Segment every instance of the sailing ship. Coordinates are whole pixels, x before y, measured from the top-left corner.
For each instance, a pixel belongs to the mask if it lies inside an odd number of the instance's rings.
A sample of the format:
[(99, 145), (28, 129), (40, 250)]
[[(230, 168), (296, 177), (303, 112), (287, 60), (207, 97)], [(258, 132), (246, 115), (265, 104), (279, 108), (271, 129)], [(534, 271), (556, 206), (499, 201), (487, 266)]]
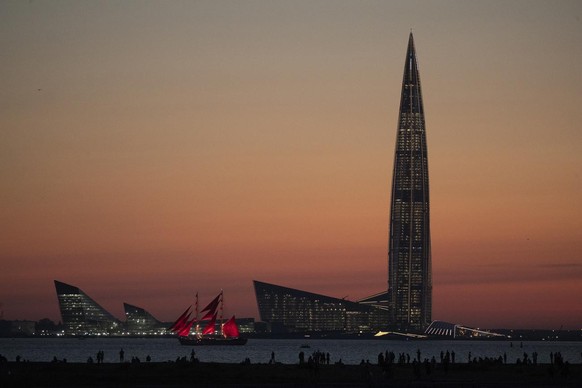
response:
[[(240, 333), (234, 315), (225, 322), (220, 325), (220, 330), (216, 333), (216, 323), (219, 313), (220, 315), (219, 321), (222, 321), (223, 301), (223, 293), (222, 291), (199, 313), (205, 313), (199, 321), (198, 316), (198, 292), (196, 295), (195, 307), (193, 317), (190, 305), (180, 316), (168, 330), (177, 334), (179, 340), (182, 345), (194, 346), (231, 345), (245, 345), (248, 339), (240, 337)], [(199, 323), (206, 320), (204, 327), (200, 332)]]

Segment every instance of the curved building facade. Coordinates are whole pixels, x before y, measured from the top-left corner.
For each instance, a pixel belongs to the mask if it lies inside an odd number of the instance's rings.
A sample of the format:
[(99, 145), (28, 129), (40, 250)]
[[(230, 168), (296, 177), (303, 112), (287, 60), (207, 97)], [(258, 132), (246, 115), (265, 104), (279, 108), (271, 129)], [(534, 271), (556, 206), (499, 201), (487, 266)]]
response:
[(385, 328), (388, 317), (388, 311), (379, 307), (345, 300), (262, 282), (254, 281), (254, 285), (261, 321), (269, 323), (273, 332), (341, 332), (345, 333), (372, 332)]
[(167, 328), (169, 325), (158, 320), (151, 314), (143, 308), (126, 303), (124, 303), (124, 310), (126, 318), (125, 326), (128, 333), (134, 335), (159, 335), (167, 333)]
[(66, 335), (102, 335), (117, 334), (122, 328), (121, 322), (81, 290), (77, 287), (56, 280), (54, 281), (65, 332)]
[(126, 321), (122, 322), (106, 310), (79, 288), (56, 280), (55, 284), (65, 335), (76, 336), (97, 336), (106, 335), (119, 336), (123, 335), (142, 336), (156, 336), (168, 334), (167, 329), (171, 323), (160, 321), (143, 308), (130, 304), (124, 303)]

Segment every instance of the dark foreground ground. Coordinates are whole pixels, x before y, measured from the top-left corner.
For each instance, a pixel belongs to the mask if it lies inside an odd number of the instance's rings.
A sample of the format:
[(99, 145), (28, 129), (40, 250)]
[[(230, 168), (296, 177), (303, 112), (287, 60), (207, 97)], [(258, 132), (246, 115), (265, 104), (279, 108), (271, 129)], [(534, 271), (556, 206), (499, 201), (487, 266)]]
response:
[(392, 365), (388, 368), (375, 365), (322, 365), (310, 367), (306, 365), (261, 364), (175, 363), (104, 364), (9, 362), (0, 365), (0, 387), (73, 387), (84, 386), (107, 387), (178, 387), (195, 386), (206, 387), (223, 386), (238, 387), (273, 386), (293, 387), (312, 386), (335, 387), (496, 387), (582, 387), (582, 365), (555, 366), (547, 365), (495, 365), (451, 364), (446, 372), (441, 365), (437, 365), (428, 372), (425, 365), (418, 367), (411, 365)]

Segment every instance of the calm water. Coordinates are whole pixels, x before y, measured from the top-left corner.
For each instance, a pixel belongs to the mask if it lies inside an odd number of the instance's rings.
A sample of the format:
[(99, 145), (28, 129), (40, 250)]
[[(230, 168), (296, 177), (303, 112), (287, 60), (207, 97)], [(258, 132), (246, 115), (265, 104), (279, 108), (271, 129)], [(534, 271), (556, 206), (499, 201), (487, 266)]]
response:
[[(508, 363), (513, 363), (527, 351), (530, 358), (534, 351), (538, 353), (538, 363), (550, 363), (550, 352), (561, 352), (565, 361), (578, 364), (582, 362), (582, 342), (564, 342), (526, 341), (521, 348), (519, 342), (514, 341), (512, 348), (509, 341), (432, 341), (341, 340), (249, 339), (247, 346), (219, 347), (195, 347), (196, 355), (202, 362), (222, 362), (237, 363), (248, 357), (254, 363), (267, 363), (274, 351), (276, 361), (284, 363), (298, 363), (298, 353), (303, 350), (307, 356), (316, 351), (329, 352), (333, 363), (341, 358), (344, 363), (357, 364), (363, 359), (375, 363), (378, 353), (388, 350), (397, 353), (409, 353), (412, 360), (416, 355), (416, 350), (420, 349), (422, 359), (434, 356), (439, 360), (441, 351), (454, 351), (456, 355), (456, 362), (467, 362), (469, 351), (473, 357), (500, 357), (506, 352)], [(126, 361), (135, 356), (144, 361), (149, 354), (153, 361), (163, 361), (174, 360), (178, 357), (189, 356), (192, 348), (180, 345), (176, 339), (169, 338), (157, 339), (107, 339), (103, 338), (87, 339), (50, 338), (44, 339), (1, 338), (0, 343), (0, 353), (13, 362), (18, 355), (29, 361), (50, 361), (55, 356), (59, 359), (65, 358), (70, 362), (85, 362), (90, 355), (95, 359), (96, 351), (103, 350), (105, 354), (105, 362), (119, 362), (119, 349), (124, 348)], [(301, 344), (309, 344), (310, 348), (301, 350)]]

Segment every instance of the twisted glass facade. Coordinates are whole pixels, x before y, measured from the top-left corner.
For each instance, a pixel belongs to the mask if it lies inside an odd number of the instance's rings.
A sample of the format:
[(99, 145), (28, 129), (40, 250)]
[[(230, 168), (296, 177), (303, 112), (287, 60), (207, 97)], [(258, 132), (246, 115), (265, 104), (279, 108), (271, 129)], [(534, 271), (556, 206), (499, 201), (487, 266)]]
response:
[(430, 324), (432, 303), (431, 261), (430, 225), (429, 220), (429, 187), (428, 164), (424, 114), (420, 80), (412, 32), (409, 39), (403, 78), (394, 164), (392, 188), (389, 245), (389, 274), (388, 285), (392, 324), (399, 330), (422, 330)]

